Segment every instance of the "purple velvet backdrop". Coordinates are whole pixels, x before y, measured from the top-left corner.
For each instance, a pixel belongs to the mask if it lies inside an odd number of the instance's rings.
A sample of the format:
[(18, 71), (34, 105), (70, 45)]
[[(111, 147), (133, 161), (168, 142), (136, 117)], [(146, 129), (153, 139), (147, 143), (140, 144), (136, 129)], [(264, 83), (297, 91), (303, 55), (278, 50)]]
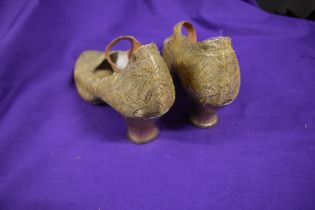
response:
[[(108, 1), (86, 0), (78, 1), (0, 0), (0, 209), (150, 209), (315, 209), (315, 22), (274, 15), (260, 10), (254, 2), (234, 0), (192, 1), (134, 1), (124, 0)], [(75, 89), (72, 77), (74, 63), (79, 54), (86, 49), (104, 50), (107, 43), (119, 35), (133, 35), (143, 43), (155, 42), (161, 49), (163, 40), (171, 34), (173, 25), (181, 20), (189, 20), (196, 26), (199, 40), (214, 36), (225, 35), (232, 37), (241, 68), (242, 83), (239, 96), (235, 102), (220, 111), (220, 123), (213, 129), (198, 129), (191, 126), (185, 118), (189, 103), (176, 79), (177, 103), (159, 123), (161, 130), (160, 136), (153, 142), (145, 145), (134, 145), (125, 139), (126, 126), (121, 117), (109, 107), (91, 105), (80, 98)]]

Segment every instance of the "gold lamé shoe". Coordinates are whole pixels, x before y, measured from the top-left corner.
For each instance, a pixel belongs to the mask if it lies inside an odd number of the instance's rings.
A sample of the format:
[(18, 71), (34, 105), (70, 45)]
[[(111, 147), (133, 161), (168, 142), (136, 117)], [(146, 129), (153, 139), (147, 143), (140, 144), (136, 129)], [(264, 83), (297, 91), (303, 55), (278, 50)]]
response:
[[(93, 103), (103, 101), (109, 105), (122, 115), (126, 120), (128, 128), (128, 136), (133, 143), (145, 143), (155, 138), (158, 134), (159, 130), (155, 123), (156, 120), (168, 111), (173, 104), (175, 99), (175, 92), (172, 79), (168, 69), (155, 44), (151, 43), (142, 46), (133, 36), (123, 36), (115, 39), (106, 47), (105, 53), (100, 51), (86, 51), (81, 54), (76, 62), (74, 73), (74, 78), (77, 89), (81, 97), (86, 100)], [(114, 51), (110, 52), (113, 45), (121, 40), (127, 40), (131, 42), (132, 46), (129, 51)]]
[[(182, 21), (175, 25), (172, 35), (164, 41), (163, 57), (170, 69), (174, 69), (188, 95), (192, 98), (194, 106), (190, 116), (191, 123), (199, 127), (210, 127), (214, 125), (218, 122), (218, 117), (216, 113), (218, 109), (232, 102), (237, 97), (240, 87), (240, 74), (239, 65), (229, 37), (219, 37), (207, 39), (197, 43), (196, 32), (192, 24), (186, 21)], [(187, 36), (182, 35), (182, 27), (185, 27), (187, 31)]]

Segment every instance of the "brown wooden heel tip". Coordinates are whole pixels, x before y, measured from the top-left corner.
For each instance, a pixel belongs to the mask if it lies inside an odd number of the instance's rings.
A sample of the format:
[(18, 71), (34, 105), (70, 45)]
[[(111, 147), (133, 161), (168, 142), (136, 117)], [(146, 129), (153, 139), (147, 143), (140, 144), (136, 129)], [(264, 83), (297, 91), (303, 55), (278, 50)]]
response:
[(128, 131), (127, 135), (131, 142), (132, 142), (136, 144), (142, 144), (147, 143), (151, 141), (157, 137), (159, 133), (159, 130), (155, 123), (155, 120), (149, 120), (131, 119), (127, 119)]
[(215, 126), (218, 122), (218, 117), (216, 113), (216, 109), (215, 109), (211, 107), (196, 107), (192, 112), (190, 116), (190, 120), (196, 127), (203, 128), (207, 128)]

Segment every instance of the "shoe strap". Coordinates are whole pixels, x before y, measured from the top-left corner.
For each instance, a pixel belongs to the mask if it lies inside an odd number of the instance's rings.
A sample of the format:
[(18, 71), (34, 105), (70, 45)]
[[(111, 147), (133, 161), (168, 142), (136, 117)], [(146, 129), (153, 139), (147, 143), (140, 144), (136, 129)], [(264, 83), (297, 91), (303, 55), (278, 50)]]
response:
[(118, 67), (112, 60), (110, 56), (110, 52), (112, 47), (120, 41), (123, 40), (127, 40), (131, 42), (131, 47), (128, 51), (128, 56), (129, 60), (134, 51), (140, 47), (141, 47), (141, 43), (138, 41), (132, 36), (120, 36), (110, 42), (107, 46), (105, 50), (105, 58), (109, 64), (110, 64), (114, 71), (119, 72), (121, 71)]
[(184, 35), (182, 33), (182, 27), (184, 26), (186, 28), (187, 32), (188, 33), (187, 38), (193, 43), (197, 42), (197, 38), (196, 31), (193, 25), (187, 21), (181, 21), (175, 25), (174, 30), (173, 32), (176, 39), (178, 39), (184, 37)]

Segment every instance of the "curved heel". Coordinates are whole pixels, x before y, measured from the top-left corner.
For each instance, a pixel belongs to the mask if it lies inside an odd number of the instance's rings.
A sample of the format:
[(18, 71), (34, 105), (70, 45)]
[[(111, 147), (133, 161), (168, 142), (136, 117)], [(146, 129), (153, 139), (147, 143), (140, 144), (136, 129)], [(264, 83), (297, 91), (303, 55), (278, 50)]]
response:
[(156, 119), (147, 119), (149, 120), (141, 119), (129, 119), (127, 118), (126, 120), (128, 128), (128, 137), (132, 143), (141, 144), (147, 143), (151, 141), (155, 138), (156, 138), (159, 133), (159, 130), (155, 123)]
[(196, 127), (203, 128), (207, 128), (215, 126), (218, 123), (217, 108), (207, 105), (208, 106), (203, 106), (199, 104), (197, 104), (196, 106), (195, 104), (193, 111), (192, 111), (190, 116), (190, 120)]

